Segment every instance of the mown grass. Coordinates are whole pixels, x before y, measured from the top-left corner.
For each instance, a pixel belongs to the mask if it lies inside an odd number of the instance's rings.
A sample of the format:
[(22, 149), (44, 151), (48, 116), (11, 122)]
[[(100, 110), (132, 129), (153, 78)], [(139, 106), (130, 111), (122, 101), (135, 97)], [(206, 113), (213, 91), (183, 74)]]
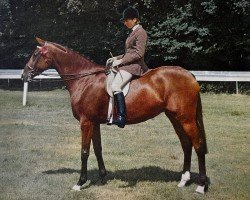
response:
[(192, 183), (183, 189), (176, 186), (181, 176), (183, 157), (180, 144), (170, 123), (163, 114), (144, 123), (131, 126), (127, 126), (123, 129), (102, 125), (103, 154), (108, 174), (105, 185), (92, 184), (98, 179), (97, 163), (92, 149), (89, 161), (89, 180), (86, 188), (79, 192), (72, 191), (71, 187), (76, 183), (79, 177), (80, 161), (80, 132), (79, 125), (72, 115), (67, 91), (61, 90), (37, 92), (29, 92), (27, 107), (22, 107), (22, 91), (14, 91), (0, 90), (0, 199), (8, 200), (15, 199), (87, 199), (91, 200), (98, 199), (140, 200), (183, 199), (250, 199), (249, 133), (250, 129), (250, 95), (202, 94), (202, 98), (204, 114), (204, 120), (209, 150), (207, 157), (207, 172), (211, 182), (209, 190), (204, 196), (195, 193), (197, 173), (197, 158), (194, 151), (192, 161)]

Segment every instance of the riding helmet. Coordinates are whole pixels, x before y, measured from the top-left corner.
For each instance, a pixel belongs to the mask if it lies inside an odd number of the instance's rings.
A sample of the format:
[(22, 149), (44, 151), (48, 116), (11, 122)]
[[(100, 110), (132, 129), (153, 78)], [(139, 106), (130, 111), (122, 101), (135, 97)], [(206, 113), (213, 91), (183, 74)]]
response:
[(139, 19), (139, 14), (138, 10), (132, 7), (130, 7), (126, 8), (123, 12), (123, 18), (122, 16), (121, 21), (123, 21), (127, 19), (132, 19), (136, 18)]

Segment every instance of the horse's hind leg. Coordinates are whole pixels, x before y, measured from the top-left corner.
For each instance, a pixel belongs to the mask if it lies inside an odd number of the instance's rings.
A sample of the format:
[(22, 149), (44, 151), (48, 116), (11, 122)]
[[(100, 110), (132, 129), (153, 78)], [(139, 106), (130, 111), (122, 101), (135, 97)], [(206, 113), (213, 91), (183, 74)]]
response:
[(188, 138), (186, 134), (183, 134), (184, 131), (183, 128), (179, 122), (174, 118), (167, 114), (166, 114), (170, 120), (180, 140), (182, 148), (184, 153), (184, 157), (183, 172), (181, 180), (179, 184), (178, 183), (178, 187), (184, 187), (186, 184), (190, 179), (191, 158), (192, 154), (192, 143), (190, 139)]
[(190, 179), (190, 172), (189, 174), (191, 161), (192, 146), (193, 146), (196, 152), (198, 157), (199, 167), (199, 185), (196, 190), (196, 191), (203, 194), (207, 186), (207, 178), (206, 174), (205, 157), (206, 151), (203, 150), (207, 148), (205, 147), (204, 149), (205, 142), (203, 137), (201, 136), (199, 126), (198, 128), (197, 123), (195, 117), (191, 116), (185, 117), (179, 120), (173, 117), (169, 116), (168, 116), (170, 119), (178, 135), (181, 142), (184, 153), (184, 162), (182, 179), (178, 186), (184, 186), (186, 182)]
[(94, 126), (94, 130), (92, 138), (93, 146), (95, 154), (97, 159), (99, 170), (99, 175), (101, 183), (103, 183), (104, 179), (107, 174), (104, 163), (102, 155), (102, 148), (101, 139), (100, 128), (100, 124), (98, 124)]
[(205, 157), (206, 151), (204, 151), (204, 147), (203, 146), (205, 145), (203, 139), (200, 134), (199, 129), (197, 126), (196, 120), (193, 120), (193, 122), (188, 122), (183, 124), (183, 126), (185, 133), (189, 136), (191, 140), (195, 150), (198, 157), (199, 169), (199, 185), (196, 191), (200, 193), (204, 193), (205, 188), (207, 183), (206, 169), (205, 162)]
[(189, 120), (184, 120), (184, 122), (182, 122), (182, 127), (183, 125), (184, 132), (190, 139), (198, 157), (199, 169), (199, 185), (196, 190), (196, 192), (203, 193), (204, 193), (208, 186), (206, 173), (205, 158), (205, 154), (207, 153), (206, 146), (206, 142), (204, 136), (202, 135), (200, 130), (196, 121), (196, 119), (190, 120), (192, 119), (187, 119)]

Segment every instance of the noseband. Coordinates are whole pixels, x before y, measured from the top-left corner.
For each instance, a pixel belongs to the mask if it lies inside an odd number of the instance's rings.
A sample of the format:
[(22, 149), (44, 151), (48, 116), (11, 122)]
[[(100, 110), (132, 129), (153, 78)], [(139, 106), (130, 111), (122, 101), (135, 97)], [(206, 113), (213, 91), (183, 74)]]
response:
[(31, 81), (33, 77), (39, 74), (39, 72), (35, 66), (36, 66), (38, 62), (42, 55), (40, 51), (34, 54), (34, 55), (38, 57), (35, 57), (35, 60), (33, 66), (35, 67), (31, 67), (31, 66), (27, 64), (26, 66), (27, 66), (29, 70), (28, 75), (28, 77)]

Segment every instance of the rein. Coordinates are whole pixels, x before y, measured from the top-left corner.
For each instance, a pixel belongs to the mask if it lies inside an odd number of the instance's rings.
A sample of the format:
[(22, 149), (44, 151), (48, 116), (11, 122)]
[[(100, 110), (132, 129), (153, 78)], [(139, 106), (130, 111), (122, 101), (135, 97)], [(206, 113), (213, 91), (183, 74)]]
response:
[[(100, 70), (98, 71), (91, 72), (87, 73), (73, 74), (60, 74), (56, 75), (58, 74), (54, 75), (46, 74), (45, 73), (41, 75), (52, 77), (56, 77), (55, 76), (57, 77), (64, 76), (69, 76), (71, 77), (59, 80), (51, 80), (47, 82), (59, 82), (71, 80), (74, 80), (88, 76), (101, 73), (105, 73), (105, 70)], [(33, 82), (38, 82), (40, 81), (36, 80), (32, 79)]]

